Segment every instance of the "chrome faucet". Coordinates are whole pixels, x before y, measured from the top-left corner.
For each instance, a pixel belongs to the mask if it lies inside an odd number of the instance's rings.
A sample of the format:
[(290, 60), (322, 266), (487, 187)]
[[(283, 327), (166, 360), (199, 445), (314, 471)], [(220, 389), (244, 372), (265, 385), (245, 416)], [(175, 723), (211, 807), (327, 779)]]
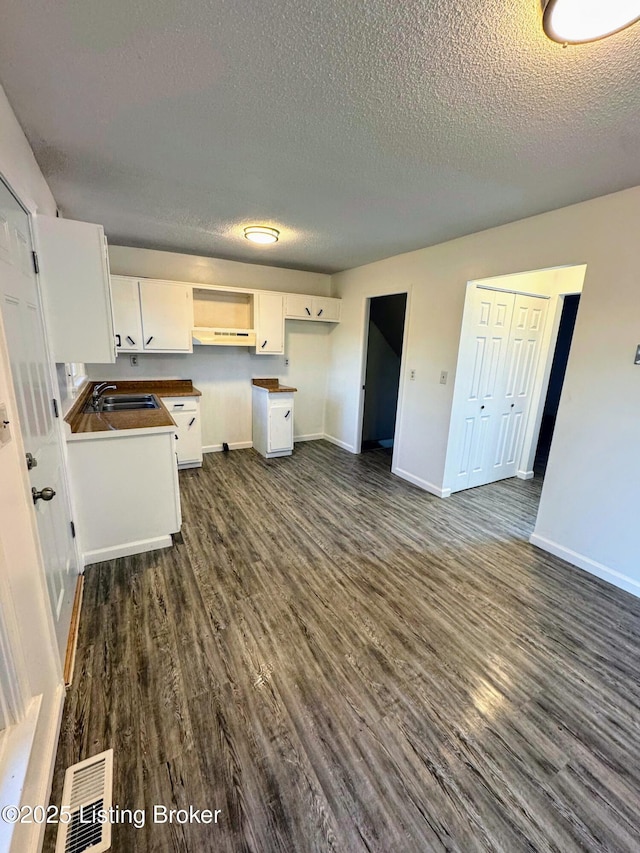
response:
[(117, 386), (114, 384), (110, 384), (107, 382), (95, 383), (92, 394), (93, 407), (97, 412), (99, 403), (99, 399), (103, 393), (109, 390), (117, 390)]

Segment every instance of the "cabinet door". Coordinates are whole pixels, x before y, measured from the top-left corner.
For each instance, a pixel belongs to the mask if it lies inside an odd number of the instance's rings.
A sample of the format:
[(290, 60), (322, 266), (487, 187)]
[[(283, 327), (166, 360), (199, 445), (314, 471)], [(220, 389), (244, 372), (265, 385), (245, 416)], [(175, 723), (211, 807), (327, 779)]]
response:
[(290, 403), (270, 403), (269, 408), (268, 441), (268, 453), (289, 450), (293, 450), (293, 405)]
[(284, 328), (283, 295), (275, 293), (256, 293), (256, 354), (284, 354)]
[(294, 319), (304, 319), (309, 320), (313, 319), (313, 297), (305, 295), (293, 294), (287, 294), (285, 298), (286, 302), (286, 306), (285, 313), (286, 317)]
[(88, 223), (47, 216), (36, 216), (34, 223), (45, 317), (54, 362), (114, 363), (116, 357), (110, 282), (106, 242), (102, 226)]
[(172, 411), (171, 415), (177, 426), (177, 440), (176, 445), (178, 464), (202, 462), (202, 447), (200, 417), (199, 410), (193, 411)]
[(325, 297), (314, 297), (312, 309), (313, 313), (313, 319), (328, 322), (339, 322), (340, 316), (340, 307), (341, 301), (340, 299)]
[(139, 288), (138, 280), (132, 278), (112, 276), (111, 282), (113, 301), (115, 338), (118, 352), (127, 351), (137, 352), (143, 349), (142, 327)]
[(140, 281), (140, 294), (144, 351), (179, 352), (192, 352), (193, 311), (192, 304), (192, 289), (185, 285), (150, 281)]

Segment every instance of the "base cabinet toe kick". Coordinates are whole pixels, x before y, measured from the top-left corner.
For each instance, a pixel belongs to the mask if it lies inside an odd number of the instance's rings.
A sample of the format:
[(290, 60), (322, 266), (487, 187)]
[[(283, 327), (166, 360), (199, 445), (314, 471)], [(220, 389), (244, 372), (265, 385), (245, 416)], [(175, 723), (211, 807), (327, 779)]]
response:
[(121, 431), (112, 436), (98, 433), (79, 435), (68, 441), (68, 453), (74, 508), (75, 527), (85, 565), (171, 546), (173, 534), (179, 531), (182, 523), (176, 452), (175, 427), (163, 427), (148, 431), (136, 430)]

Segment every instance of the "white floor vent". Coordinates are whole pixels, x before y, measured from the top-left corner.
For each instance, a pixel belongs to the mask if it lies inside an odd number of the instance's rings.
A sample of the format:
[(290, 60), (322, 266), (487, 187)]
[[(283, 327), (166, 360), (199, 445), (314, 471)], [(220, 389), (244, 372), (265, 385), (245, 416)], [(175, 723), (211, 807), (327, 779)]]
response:
[(111, 848), (111, 826), (108, 817), (112, 804), (113, 748), (72, 766), (66, 770), (61, 804), (71, 816), (71, 820), (66, 823), (59, 823), (55, 853), (101, 853)]

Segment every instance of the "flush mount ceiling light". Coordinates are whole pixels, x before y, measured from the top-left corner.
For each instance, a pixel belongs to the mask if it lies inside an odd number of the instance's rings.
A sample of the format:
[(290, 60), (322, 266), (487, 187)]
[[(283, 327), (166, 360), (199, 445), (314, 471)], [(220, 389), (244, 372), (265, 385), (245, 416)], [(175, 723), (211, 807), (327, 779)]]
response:
[(599, 40), (623, 29), (638, 21), (640, 17), (640, 0), (542, 0), (543, 14), (543, 27), (548, 37), (557, 42), (564, 44), (577, 44)]
[(280, 232), (277, 229), (265, 226), (249, 226), (244, 228), (244, 236), (249, 240), (255, 243), (262, 244), (271, 244), (278, 241)]

